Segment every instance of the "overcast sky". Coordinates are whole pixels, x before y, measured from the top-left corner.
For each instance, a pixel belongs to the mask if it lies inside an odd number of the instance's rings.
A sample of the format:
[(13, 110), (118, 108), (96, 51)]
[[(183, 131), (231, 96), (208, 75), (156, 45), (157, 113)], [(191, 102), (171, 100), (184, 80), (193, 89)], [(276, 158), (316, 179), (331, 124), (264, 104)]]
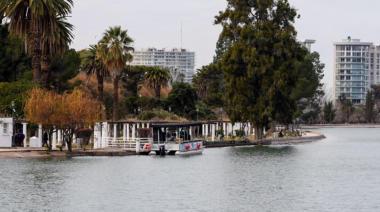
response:
[[(196, 67), (198, 68), (211, 62), (215, 51), (215, 44), (218, 38), (221, 28), (213, 25), (214, 17), (219, 11), (224, 9), (226, 5), (226, 0), (77, 0), (74, 5), (72, 17), (70, 21), (75, 27), (75, 39), (72, 47), (79, 50), (97, 42), (107, 27), (111, 26), (120, 25), (128, 30), (130, 35), (135, 41), (134, 45), (137, 49), (150, 47), (165, 48), (181, 47), (181, 22), (182, 24), (182, 47), (196, 52)], [(376, 25), (380, 17), (380, 1), (375, 0), (288, 0), (297, 9), (301, 17), (296, 23), (299, 41), (310, 38), (318, 41), (312, 49), (320, 53), (322, 62), (326, 64), (324, 81), (328, 90), (331, 91), (333, 75), (333, 62), (334, 54), (333, 43), (345, 38), (349, 35), (353, 38), (358, 38), (378, 44), (380, 43), (380, 24)]]

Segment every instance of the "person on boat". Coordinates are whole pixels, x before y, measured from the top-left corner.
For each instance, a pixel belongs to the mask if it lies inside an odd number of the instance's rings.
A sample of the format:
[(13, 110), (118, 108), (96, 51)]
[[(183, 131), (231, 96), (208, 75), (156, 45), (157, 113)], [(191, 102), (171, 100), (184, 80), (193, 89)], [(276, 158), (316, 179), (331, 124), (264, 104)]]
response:
[(175, 136), (172, 136), (174, 135), (170, 132), (167, 132), (167, 141), (175, 141)]

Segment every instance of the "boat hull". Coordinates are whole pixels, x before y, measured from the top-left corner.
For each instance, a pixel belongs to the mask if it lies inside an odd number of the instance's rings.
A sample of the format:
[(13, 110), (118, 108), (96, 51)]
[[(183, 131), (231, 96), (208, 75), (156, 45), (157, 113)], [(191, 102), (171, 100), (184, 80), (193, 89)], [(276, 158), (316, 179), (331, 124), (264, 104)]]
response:
[(189, 141), (191, 142), (186, 142), (179, 144), (154, 144), (153, 147), (152, 152), (153, 152), (157, 155), (162, 155), (160, 156), (167, 155), (198, 155), (203, 153), (203, 149), (204, 149), (202, 141)]

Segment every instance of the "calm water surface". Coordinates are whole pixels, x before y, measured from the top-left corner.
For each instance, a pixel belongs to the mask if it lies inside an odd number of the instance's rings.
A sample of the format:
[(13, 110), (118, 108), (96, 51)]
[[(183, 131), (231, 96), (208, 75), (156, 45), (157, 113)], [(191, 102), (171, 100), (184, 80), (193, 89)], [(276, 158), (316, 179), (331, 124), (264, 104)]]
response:
[(276, 211), (280, 212), (309, 211), (380, 211), (380, 129), (337, 129), (320, 129), (327, 137), (324, 141), (296, 146), (207, 149), (203, 155), (188, 158), (170, 157), (163, 158), (147, 156), (96, 158), (77, 158), (65, 160), (35, 160), (18, 159), (0, 160), (0, 211)]

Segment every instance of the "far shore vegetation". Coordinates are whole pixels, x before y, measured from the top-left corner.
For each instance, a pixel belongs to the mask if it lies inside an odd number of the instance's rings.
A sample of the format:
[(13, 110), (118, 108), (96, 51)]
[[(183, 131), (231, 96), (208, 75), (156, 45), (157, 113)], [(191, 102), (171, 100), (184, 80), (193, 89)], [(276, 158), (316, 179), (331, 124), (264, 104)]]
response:
[(227, 0), (228, 6), (215, 17), (215, 23), (223, 28), (216, 45), (215, 56), (212, 62), (197, 70), (192, 83), (173, 81), (169, 70), (161, 67), (131, 66), (135, 38), (130, 37), (127, 29), (119, 26), (112, 26), (104, 30), (103, 38), (86, 49), (78, 50), (70, 49), (70, 45), (73, 40), (73, 25), (67, 21), (75, 4), (73, 0), (48, 0), (35, 2), (30, 0), (0, 0), (0, 115), (10, 116), (37, 124), (43, 124), (45, 129), (59, 128), (65, 131), (69, 142), (74, 132), (79, 128), (90, 126), (100, 120), (171, 120), (175, 121), (192, 120), (229, 120), (233, 122), (249, 122), (254, 125), (257, 139), (264, 137), (263, 132), (278, 124), (285, 126), (296, 123), (314, 124), (325, 123), (374, 123), (379, 121), (380, 97), (380, 87), (374, 87), (368, 92), (366, 105), (354, 105), (343, 95), (337, 103), (329, 101), (324, 92), (323, 78), (324, 66), (317, 52), (310, 52), (297, 38), (297, 32), (294, 23), (300, 16), (287, 0)]

